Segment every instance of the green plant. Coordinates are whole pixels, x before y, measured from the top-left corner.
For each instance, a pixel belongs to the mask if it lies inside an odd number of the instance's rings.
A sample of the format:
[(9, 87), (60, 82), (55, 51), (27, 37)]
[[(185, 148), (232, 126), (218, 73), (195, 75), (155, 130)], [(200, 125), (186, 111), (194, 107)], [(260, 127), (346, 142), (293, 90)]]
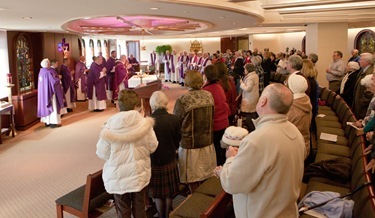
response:
[(159, 54), (159, 55), (161, 54), (165, 54), (165, 53), (168, 49), (171, 53), (172, 49), (172, 46), (170, 45), (161, 45), (156, 47), (155, 52)]

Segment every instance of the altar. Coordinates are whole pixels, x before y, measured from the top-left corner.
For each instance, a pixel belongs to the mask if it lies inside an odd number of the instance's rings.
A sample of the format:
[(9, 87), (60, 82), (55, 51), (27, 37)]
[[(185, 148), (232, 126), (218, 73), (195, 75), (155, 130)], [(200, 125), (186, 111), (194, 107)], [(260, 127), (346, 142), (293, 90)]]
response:
[(146, 84), (150, 82), (158, 80), (158, 79), (156, 75), (150, 75), (144, 74), (142, 75), (135, 75), (128, 80), (128, 87), (130, 88), (134, 88), (141, 84)]

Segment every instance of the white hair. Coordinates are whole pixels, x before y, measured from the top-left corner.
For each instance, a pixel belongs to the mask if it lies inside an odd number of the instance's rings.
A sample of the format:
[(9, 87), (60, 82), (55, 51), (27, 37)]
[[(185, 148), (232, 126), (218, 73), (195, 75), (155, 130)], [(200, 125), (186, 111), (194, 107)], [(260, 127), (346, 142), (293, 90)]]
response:
[(360, 82), (362, 86), (369, 87), (373, 84), (372, 78), (373, 74), (370, 74), (366, 75), (363, 79), (362, 78)]
[(155, 111), (157, 109), (167, 109), (168, 99), (164, 92), (160, 91), (155, 91), (151, 96), (149, 101), (152, 111)]
[(368, 62), (369, 66), (370, 65), (374, 63), (374, 56), (370, 53), (363, 53), (360, 55), (361, 59), (362, 59), (367, 62)]
[(44, 68), (48, 67), (48, 65), (50, 62), (48, 58), (46, 58), (42, 60), (40, 64), (42, 68)]

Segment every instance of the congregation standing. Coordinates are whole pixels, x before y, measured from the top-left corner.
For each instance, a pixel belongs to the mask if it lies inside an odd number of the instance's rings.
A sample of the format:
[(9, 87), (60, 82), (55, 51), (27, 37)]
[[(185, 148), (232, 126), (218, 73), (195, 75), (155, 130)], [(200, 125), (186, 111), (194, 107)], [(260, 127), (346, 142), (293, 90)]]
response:
[[(297, 182), (302, 176), (304, 164), (313, 153), (314, 149), (310, 139), (312, 133), (316, 131), (315, 118), (318, 113), (319, 84), (316, 79), (318, 73), (315, 66), (319, 56), (313, 53), (305, 55), (298, 51), (288, 54), (282, 52), (274, 53), (266, 49), (263, 53), (255, 49), (251, 51), (228, 51), (224, 53), (216, 52), (211, 55), (207, 52), (167, 51), (160, 59), (153, 50), (149, 58), (147, 71), (160, 73), (160, 62), (164, 63), (164, 83), (176, 83), (187, 88), (188, 92), (177, 99), (172, 114), (167, 112), (168, 97), (162, 92), (155, 92), (150, 100), (152, 111), (150, 124), (152, 128), (147, 127), (152, 139), (149, 149), (139, 148), (129, 141), (117, 141), (115, 134), (112, 139), (102, 133), (98, 145), (97, 155), (109, 163), (116, 160), (109, 159), (108, 152), (112, 152), (113, 144), (123, 144), (123, 149), (117, 150), (120, 156), (129, 143), (140, 151), (139, 160), (134, 163), (134, 173), (143, 181), (142, 185), (130, 184), (118, 192), (115, 184), (106, 183), (106, 188), (109, 193), (117, 194), (117, 201), (125, 203), (116, 206), (117, 213), (138, 214), (145, 202), (138, 197), (138, 202), (131, 206), (125, 199), (126, 194), (147, 195), (155, 200), (158, 212), (161, 217), (167, 217), (172, 208), (171, 204), (173, 196), (178, 192), (178, 184), (183, 183), (188, 185), (191, 194), (205, 180), (214, 175), (220, 177), (224, 190), (233, 194), (235, 214), (239, 217), (251, 217), (255, 211), (260, 216), (286, 215), (292, 218), (301, 183)], [(74, 106), (74, 89), (77, 88), (77, 100), (88, 99), (89, 110), (102, 111), (106, 108), (107, 100), (118, 100), (119, 114), (129, 113), (138, 118), (139, 102), (135, 102), (136, 96), (128, 90), (128, 82), (140, 63), (132, 56), (121, 55), (118, 61), (114, 50), (107, 61), (99, 54), (87, 70), (83, 55), (75, 68), (75, 80), (68, 68), (70, 59), (64, 59), (58, 73), (47, 59), (42, 60), (38, 83), (38, 115), (45, 124), (52, 127), (61, 125), (61, 115)], [(329, 89), (339, 94), (352, 109), (359, 121), (355, 125), (364, 128), (367, 139), (371, 141), (375, 124), (374, 116), (375, 110), (374, 55), (369, 53), (360, 54), (355, 48), (348, 62), (344, 62), (342, 52), (334, 50), (331, 64), (324, 72), (329, 85)], [(269, 211), (255, 207), (265, 201), (272, 205), (279, 196), (274, 193), (274, 199), (266, 198), (258, 202), (252, 201), (261, 199), (257, 195), (265, 193), (263, 185), (269, 183), (270, 178), (263, 168), (241, 171), (258, 177), (254, 180), (237, 178), (239, 166), (250, 157), (259, 163), (278, 165), (280, 160), (272, 159), (273, 155), (281, 157), (283, 164), (292, 161), (299, 163), (289, 172), (294, 174), (289, 180), (283, 177), (273, 177), (276, 182), (288, 183), (290, 187), (288, 201)], [(237, 134), (230, 126), (236, 125), (239, 118), (244, 121), (240, 127), (246, 129), (246, 134), (242, 134), (239, 141), (223, 149), (223, 141), (227, 141), (231, 134)], [(266, 126), (278, 129), (288, 129), (288, 134), (293, 134), (294, 139), (287, 144), (299, 147), (292, 152), (290, 147), (280, 148), (287, 140), (282, 130), (271, 136), (265, 131)], [(284, 84), (271, 84), (271, 74), (283, 74), (287, 76)], [(375, 170), (375, 160), (371, 159), (367, 167)], [(112, 121), (102, 131), (113, 131)], [(138, 166), (145, 166), (145, 173), (136, 172)], [(261, 136), (268, 137), (269, 143), (259, 140)], [(276, 167), (273, 176), (277, 175), (283, 170)], [(129, 131), (125, 124), (117, 127)], [(255, 151), (262, 155), (256, 157), (252, 156)], [(254, 185), (255, 180), (261, 184), (259, 187)], [(242, 203), (247, 199), (252, 205)], [(278, 141), (275, 135), (284, 139)], [(270, 147), (261, 147), (275, 143)], [(107, 173), (107, 179), (113, 178)], [(238, 182), (246, 184), (241, 187)], [(120, 169), (121, 163), (116, 163)], [(124, 174), (123, 178), (130, 177)], [(274, 151), (268, 150), (278, 148)]]

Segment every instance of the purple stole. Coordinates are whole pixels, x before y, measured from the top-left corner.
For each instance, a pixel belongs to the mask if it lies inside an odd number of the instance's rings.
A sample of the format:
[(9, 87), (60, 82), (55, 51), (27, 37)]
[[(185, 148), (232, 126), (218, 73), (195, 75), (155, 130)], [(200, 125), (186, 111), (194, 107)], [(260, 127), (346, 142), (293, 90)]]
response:
[(152, 53), (150, 54), (151, 60), (151, 66), (155, 66), (156, 56), (156, 54)]
[[(169, 73), (172, 71), (173, 74), (175, 71), (173, 60), (173, 55), (169, 54), (171, 55), (166, 56), (168, 55), (163, 56), (165, 57), (163, 58), (167, 61), (166, 64), (167, 68), (169, 69), (168, 72)], [(171, 63), (171, 67), (170, 66)], [(172, 69), (170, 68), (172, 67)]]
[(195, 70), (199, 70), (199, 65), (203, 64), (202, 63), (203, 57), (199, 57), (199, 58), (196, 62)]
[[(197, 56), (196, 55), (190, 60), (190, 64), (198, 63), (197, 62)], [(187, 67), (191, 70), (194, 70), (194, 66), (189, 66)]]
[(184, 59), (187, 64), (189, 61), (189, 57), (184, 55), (181, 57), (180, 56), (181, 60), (180, 58), (181, 65), (179, 69), (180, 77), (183, 78), (184, 78), (185, 75), (184, 74), (185, 71), (183, 61), (184, 63)]
[(203, 67), (205, 67), (206, 66), (209, 59), (210, 58), (206, 58), (203, 63), (202, 66)]

